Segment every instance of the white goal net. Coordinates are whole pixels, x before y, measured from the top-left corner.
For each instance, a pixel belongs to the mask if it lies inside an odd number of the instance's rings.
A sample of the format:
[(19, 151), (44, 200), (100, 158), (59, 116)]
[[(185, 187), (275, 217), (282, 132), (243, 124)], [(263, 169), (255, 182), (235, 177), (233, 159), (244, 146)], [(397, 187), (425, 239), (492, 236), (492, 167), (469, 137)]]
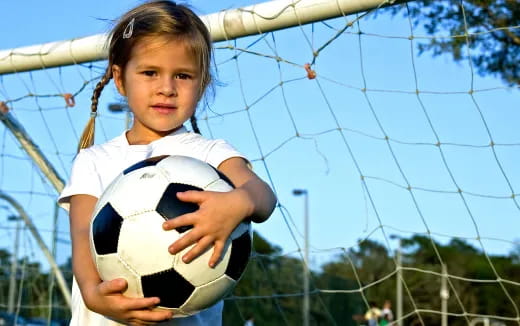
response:
[[(226, 139), (252, 161), (255, 172), (272, 186), (280, 202), (270, 220), (254, 227), (257, 233), (256, 248), (243, 281), (226, 301), (225, 324), (241, 324), (252, 314), (257, 325), (357, 325), (367, 323), (364, 316), (372, 301), (381, 309), (385, 301), (391, 302), (395, 325), (520, 325), (520, 177), (519, 82), (503, 82), (498, 75), (479, 71), (475, 58), (492, 50), (473, 45), (481, 38), (512, 33), (519, 39), (519, 26), (472, 26), (467, 16), (475, 13), (465, 1), (437, 1), (459, 13), (455, 21), (465, 28), (461, 34), (453, 34), (453, 20), (440, 21), (433, 31), (413, 18), (415, 10), (431, 11), (425, 2), (396, 3), (374, 2), (369, 9), (360, 5), (345, 9), (348, 1), (278, 1), (221, 12), (209, 17), (214, 20), (215, 75), (219, 82), (214, 99), (200, 105), (197, 117), (203, 136)], [(101, 30), (93, 30), (80, 55), (77, 40), (30, 44), (0, 50), (0, 205), (0, 309), (20, 317), (63, 320), (69, 317), (65, 282), (71, 281), (68, 215), (55, 207), (58, 191), (68, 177), (81, 132), (88, 119), (91, 93), (107, 65), (99, 48)], [(112, 84), (101, 95), (98, 113), (96, 143), (104, 142), (122, 133), (130, 117), (121, 100)], [(426, 44), (463, 41), (456, 61), (446, 52), (433, 57)], [(220, 25), (226, 17), (244, 17), (244, 35)], [(45, 60), (56, 53), (57, 61)]]

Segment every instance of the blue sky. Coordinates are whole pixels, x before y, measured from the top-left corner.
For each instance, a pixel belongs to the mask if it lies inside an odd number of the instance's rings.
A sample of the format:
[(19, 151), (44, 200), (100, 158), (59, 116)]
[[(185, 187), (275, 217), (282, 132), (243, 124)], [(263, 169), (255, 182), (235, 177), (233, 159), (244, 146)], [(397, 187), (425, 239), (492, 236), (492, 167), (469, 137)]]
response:
[[(498, 79), (473, 75), (467, 60), (457, 64), (447, 56), (433, 58), (428, 54), (418, 56), (415, 45), (424, 39), (408, 40), (411, 33), (407, 19), (381, 16), (359, 20), (363, 36), (356, 35), (357, 25), (329, 45), (316, 59), (317, 80), (308, 80), (302, 66), (313, 59), (312, 52), (332, 37), (346, 22), (345, 18), (281, 31), (263, 37), (253, 36), (233, 42), (216, 44), (217, 77), (221, 83), (208, 110), (200, 114), (203, 135), (227, 139), (253, 161), (256, 172), (275, 187), (281, 206), (267, 222), (255, 228), (270, 241), (282, 247), (284, 253), (292, 253), (302, 245), (303, 199), (291, 195), (294, 188), (309, 190), (311, 260), (316, 267), (344, 248), (355, 246), (359, 239), (389, 240), (391, 250), (398, 244), (387, 237), (392, 233), (406, 237), (428, 231), (443, 243), (454, 237), (483, 238), (482, 242), (468, 240), (471, 244), (492, 254), (507, 254), (519, 240), (520, 212), (511, 195), (511, 188), (519, 194), (520, 174), (518, 170), (520, 137), (517, 131), (519, 91), (507, 88)], [(107, 19), (114, 19), (139, 1), (30, 1), (0, 3), (0, 12), (7, 13), (0, 22), (2, 50), (16, 47), (87, 36), (108, 31)], [(68, 175), (78, 136), (87, 120), (91, 85), (77, 97), (77, 108), (63, 109), (63, 101), (57, 96), (28, 98), (13, 103), (13, 112), (65, 179)], [(1, 126), (2, 138), (0, 153), (0, 189), (17, 197), (49, 240), (52, 226), (54, 192), (42, 179)], [(79, 90), (84, 81), (99, 76), (105, 62), (96, 62), (92, 67), (84, 66), (0, 77), (0, 100), (14, 99), (29, 93), (48, 95)], [(96, 140), (100, 142), (121, 134), (125, 117), (101, 110), (101, 123)], [(190, 1), (200, 15), (252, 4), (256, 1)], [(10, 207), (0, 208), (1, 246), (10, 247), (14, 232), (3, 216), (10, 214)], [(288, 62), (279, 63), (264, 56), (241, 53), (236, 61), (229, 59), (241, 51), (220, 49), (228, 45), (271, 56), (278, 55)], [(100, 108), (120, 99), (111, 85), (102, 95)], [(59, 219), (60, 238), (67, 239), (67, 218), (62, 210)], [(71, 252), (66, 240), (58, 246), (58, 259), (63, 261)], [(39, 257), (38, 249), (27, 240), (26, 250)], [(494, 153), (489, 145), (491, 138), (496, 145)], [(413, 30), (414, 35), (424, 35), (421, 30)]]

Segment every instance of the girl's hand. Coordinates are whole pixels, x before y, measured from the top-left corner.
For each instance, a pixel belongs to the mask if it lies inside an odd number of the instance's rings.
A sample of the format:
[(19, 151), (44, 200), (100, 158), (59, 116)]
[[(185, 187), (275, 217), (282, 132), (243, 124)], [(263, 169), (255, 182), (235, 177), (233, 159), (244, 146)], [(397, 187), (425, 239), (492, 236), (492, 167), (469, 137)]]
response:
[(241, 222), (253, 212), (253, 205), (247, 194), (244, 190), (238, 188), (228, 192), (196, 191), (177, 192), (178, 199), (199, 205), (199, 209), (195, 212), (183, 215), (167, 221), (163, 225), (163, 229), (170, 230), (183, 226), (192, 225), (193, 228), (169, 247), (170, 254), (176, 254), (191, 245), (196, 244), (193, 248), (186, 253), (182, 258), (185, 263), (188, 263), (203, 253), (212, 246), (214, 246), (213, 253), (209, 261), (209, 266), (214, 267), (222, 256), (226, 241), (232, 232), (237, 226)]
[(84, 291), (84, 300), (87, 307), (93, 311), (106, 316), (109, 318), (128, 325), (152, 325), (165, 320), (171, 319), (173, 315), (170, 311), (152, 311), (160, 302), (159, 298), (155, 297), (145, 298), (131, 298), (127, 297), (122, 294), (127, 288), (127, 282), (123, 279), (115, 279), (110, 281), (105, 281), (98, 284), (94, 284)]

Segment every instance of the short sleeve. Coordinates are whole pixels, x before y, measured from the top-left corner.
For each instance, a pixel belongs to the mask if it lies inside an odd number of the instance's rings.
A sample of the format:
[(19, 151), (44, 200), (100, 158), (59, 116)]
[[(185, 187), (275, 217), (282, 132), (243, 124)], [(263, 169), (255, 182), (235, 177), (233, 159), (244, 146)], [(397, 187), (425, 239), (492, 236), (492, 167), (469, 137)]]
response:
[(214, 141), (214, 143), (209, 151), (207, 155), (208, 155), (205, 161), (214, 167), (218, 167), (221, 163), (230, 158), (235, 157), (240, 157), (244, 159), (251, 168), (251, 165), (248, 159), (242, 153), (237, 150), (231, 145), (225, 141), (219, 139)]
[(97, 172), (92, 154), (87, 150), (81, 150), (74, 160), (70, 177), (58, 199), (58, 205), (68, 211), (70, 204), (70, 197), (79, 194), (87, 194), (99, 198), (102, 192), (102, 187), (99, 175)]

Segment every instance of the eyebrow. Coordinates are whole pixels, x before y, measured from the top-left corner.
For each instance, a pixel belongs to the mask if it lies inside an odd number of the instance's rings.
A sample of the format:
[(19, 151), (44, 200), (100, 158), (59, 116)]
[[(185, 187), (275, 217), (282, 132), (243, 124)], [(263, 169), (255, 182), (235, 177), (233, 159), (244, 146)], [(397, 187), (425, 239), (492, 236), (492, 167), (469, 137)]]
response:
[[(161, 70), (161, 67), (151, 64), (140, 64), (136, 66), (136, 70), (149, 69), (157, 70)], [(179, 67), (175, 69), (178, 71), (182, 71), (191, 72), (193, 73), (198, 71), (197, 67), (193, 66), (194, 67), (185, 66), (183, 67)]]
[(146, 64), (140, 64), (136, 66), (136, 69), (159, 69), (159, 67), (157, 66)]

